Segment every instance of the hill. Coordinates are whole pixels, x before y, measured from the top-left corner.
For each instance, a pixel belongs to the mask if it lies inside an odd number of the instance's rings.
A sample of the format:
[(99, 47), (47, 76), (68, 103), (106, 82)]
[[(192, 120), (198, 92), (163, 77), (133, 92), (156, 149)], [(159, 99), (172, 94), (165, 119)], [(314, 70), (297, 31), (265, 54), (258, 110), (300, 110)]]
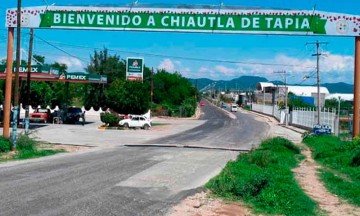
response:
[[(266, 78), (257, 76), (242, 76), (228, 81), (220, 80), (213, 80), (205, 78), (193, 79), (187, 79), (200, 90), (211, 89), (217, 89), (221, 91), (232, 90), (246, 91), (247, 90), (254, 90), (257, 82), (271, 82), (280, 85), (284, 85), (283, 81), (268, 81)], [(343, 82), (337, 83), (325, 83), (320, 86), (327, 87), (330, 93), (338, 93), (349, 94), (353, 93), (354, 86), (352, 84), (348, 84)]]
[(349, 94), (353, 93), (353, 91), (354, 85), (341, 82), (337, 83), (328, 83), (322, 84), (322, 86), (327, 87), (330, 93), (349, 93)]
[(222, 91), (229, 90), (254, 90), (257, 82), (268, 82), (267, 78), (255, 76), (242, 76), (238, 78), (237, 78), (227, 81), (221, 80), (217, 81), (209, 79), (204, 78), (196, 79), (189, 79), (190, 82), (200, 90), (207, 88), (208, 89), (218, 89)]

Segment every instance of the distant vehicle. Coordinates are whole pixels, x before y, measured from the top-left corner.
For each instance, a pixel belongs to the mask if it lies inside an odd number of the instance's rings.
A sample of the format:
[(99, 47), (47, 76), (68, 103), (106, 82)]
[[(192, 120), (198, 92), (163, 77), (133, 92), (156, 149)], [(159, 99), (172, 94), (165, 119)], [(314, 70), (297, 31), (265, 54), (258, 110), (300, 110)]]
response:
[(61, 120), (65, 123), (69, 123), (74, 124), (81, 121), (82, 124), (86, 123), (85, 122), (85, 111), (83, 112), (81, 108), (77, 107), (68, 107), (60, 111), (61, 112), (60, 116), (61, 115), (63, 119)]
[(239, 107), (235, 104), (232, 104), (231, 107), (231, 112), (237, 112), (238, 108)]
[(227, 107), (225, 103), (223, 103), (221, 104), (221, 108), (222, 108), (226, 109)]
[(31, 122), (42, 122), (46, 123), (50, 121), (52, 117), (50, 109), (44, 108), (36, 108), (33, 113), (31, 113), (29, 114), (29, 118)]
[(132, 115), (131, 118), (123, 119), (119, 121), (119, 125), (125, 128), (141, 128), (147, 130), (151, 127), (151, 120), (150, 120), (143, 116), (136, 116)]
[(205, 102), (203, 101), (201, 101), (200, 104), (200, 106), (205, 106)]

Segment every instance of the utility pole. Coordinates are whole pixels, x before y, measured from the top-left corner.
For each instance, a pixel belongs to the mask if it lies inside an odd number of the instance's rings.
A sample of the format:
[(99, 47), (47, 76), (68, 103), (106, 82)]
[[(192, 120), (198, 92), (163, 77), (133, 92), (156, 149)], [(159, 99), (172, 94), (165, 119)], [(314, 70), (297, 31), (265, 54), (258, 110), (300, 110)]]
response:
[(317, 124), (320, 125), (320, 68), (319, 63), (320, 57), (322, 54), (323, 53), (319, 53), (319, 49), (321, 44), (328, 44), (328, 42), (320, 42), (317, 40), (316, 42), (312, 43), (306, 43), (309, 44), (315, 44), (316, 46), (316, 54), (312, 54), (312, 56), (316, 56), (317, 58), (317, 64), (316, 68), (317, 72)]
[(27, 97), (26, 102), (25, 121), (25, 134), (28, 134), (29, 130), (29, 122), (30, 122), (29, 118), (29, 114), (30, 98), (30, 89), (31, 71), (31, 64), (32, 56), (33, 42), (34, 32), (32, 28), (30, 30), (29, 53), (28, 51), (28, 62), (27, 81), (27, 86), (26, 91)]
[(288, 95), (287, 80), (287, 73), (284, 69), (284, 71), (273, 72), (276, 73), (284, 74), (285, 91), (285, 96), (284, 100), (285, 104), (285, 125), (288, 126), (288, 118), (289, 120), (288, 115), (289, 114), (288, 107)]
[(17, 9), (17, 32), (16, 61), (15, 81), (14, 88), (14, 97), (13, 118), (12, 133), (11, 137), (12, 143), (12, 150), (16, 150), (17, 129), (18, 120), (19, 104), (19, 71), (21, 59), (20, 60), (21, 36), (21, 0), (18, 0)]

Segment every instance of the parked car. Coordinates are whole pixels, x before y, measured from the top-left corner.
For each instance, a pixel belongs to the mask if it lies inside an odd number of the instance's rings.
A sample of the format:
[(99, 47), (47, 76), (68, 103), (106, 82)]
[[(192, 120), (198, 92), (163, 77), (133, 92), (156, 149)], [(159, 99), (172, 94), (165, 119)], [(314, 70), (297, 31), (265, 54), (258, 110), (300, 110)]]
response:
[(119, 126), (123, 126), (125, 128), (141, 128), (147, 130), (151, 127), (151, 120), (150, 120), (143, 116), (136, 116), (132, 115), (130, 118), (126, 118), (119, 121)]
[(203, 101), (201, 101), (200, 104), (200, 106), (205, 106), (205, 102)]
[(62, 121), (65, 123), (69, 123), (74, 124), (81, 121), (82, 124), (86, 123), (85, 122), (85, 111), (83, 112), (81, 108), (77, 107), (68, 107), (60, 111), (60, 115), (62, 116)]
[(238, 108), (237, 104), (232, 104), (231, 107), (231, 112), (237, 112)]
[(226, 109), (227, 107), (225, 103), (223, 103), (221, 104), (221, 108), (222, 108)]
[(50, 109), (44, 108), (36, 108), (33, 113), (31, 113), (29, 114), (29, 118), (31, 122), (43, 122), (45, 123), (50, 122), (52, 121), (52, 117)]

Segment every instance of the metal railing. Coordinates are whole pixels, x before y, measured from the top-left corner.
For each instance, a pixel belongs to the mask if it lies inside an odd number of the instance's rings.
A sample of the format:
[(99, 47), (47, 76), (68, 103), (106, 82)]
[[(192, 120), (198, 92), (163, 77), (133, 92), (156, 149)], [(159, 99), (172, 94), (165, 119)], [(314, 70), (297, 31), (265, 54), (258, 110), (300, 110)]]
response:
[[(311, 130), (317, 123), (317, 112), (315, 108), (294, 108), (289, 115), (289, 124), (306, 128)], [(256, 104), (251, 104), (252, 110), (261, 113), (275, 117), (281, 124), (285, 123), (285, 110), (280, 108), (276, 105)], [(331, 126), (332, 130), (337, 134), (339, 126), (339, 119), (337, 115), (336, 109), (326, 109), (326, 108), (320, 111), (320, 124), (327, 125)]]

